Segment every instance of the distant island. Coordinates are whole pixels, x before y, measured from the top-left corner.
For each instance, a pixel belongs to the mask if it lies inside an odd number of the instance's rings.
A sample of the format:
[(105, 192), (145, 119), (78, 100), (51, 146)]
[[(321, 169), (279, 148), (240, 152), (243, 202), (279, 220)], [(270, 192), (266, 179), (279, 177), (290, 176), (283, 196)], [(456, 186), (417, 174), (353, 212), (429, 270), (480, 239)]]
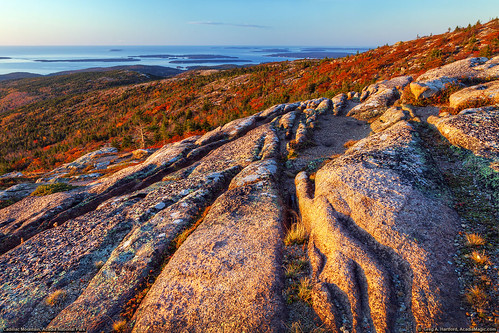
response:
[(237, 57), (231, 56), (220, 55), (206, 54), (189, 54), (181, 55), (162, 54), (158, 55), (141, 55), (137, 57), (142, 58), (148, 58), (169, 59), (176, 59), (180, 58), (195, 59), (237, 59)]
[(276, 53), (268, 55), (266, 56), (270, 57), (303, 58), (338, 58), (347, 56), (352, 54), (353, 53), (343, 52), (288, 52), (286, 53)]
[(0, 60), (13, 59), (10, 57), (0, 57)]
[(185, 64), (198, 63), (202, 62), (203, 63), (248, 63), (252, 62), (251, 60), (235, 59), (215, 59), (211, 60), (201, 60), (203, 61), (195, 60), (178, 60), (170, 61), (170, 63), (181, 64)]
[(57, 62), (124, 62), (137, 61), (141, 61), (140, 59), (132, 58), (103, 58), (101, 59), (38, 59), (34, 61), (39, 62), (50, 63)]
[(289, 52), (289, 49), (287, 48), (271, 48), (269, 49), (262, 49), (253, 51), (251, 52), (266, 53), (270, 53), (268, 52), (277, 53), (277, 52), (282, 53)]
[(23, 72), (14, 72), (12, 73), (0, 75), (0, 81), (13, 80), (28, 78), (39, 77), (43, 75), (33, 73)]

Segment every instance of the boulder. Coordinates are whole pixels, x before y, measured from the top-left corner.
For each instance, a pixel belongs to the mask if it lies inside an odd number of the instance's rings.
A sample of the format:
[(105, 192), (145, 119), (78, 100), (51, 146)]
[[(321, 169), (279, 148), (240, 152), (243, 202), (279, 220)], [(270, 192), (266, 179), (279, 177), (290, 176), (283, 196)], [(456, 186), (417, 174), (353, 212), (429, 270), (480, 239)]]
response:
[(398, 122), (402, 120), (406, 120), (410, 118), (409, 112), (399, 107), (391, 107), (376, 120), (370, 125), (373, 132), (377, 133), (382, 131), (390, 127)]
[(417, 82), (423, 82), (437, 80), (445, 77), (451, 79), (457, 79), (461, 80), (466, 79), (486, 79), (499, 78), (499, 67), (496, 66), (499, 64), (499, 56), (489, 59), (485, 57), (473, 58), (468, 58), (456, 61), (446, 65), (430, 70), (418, 77)]
[(222, 131), (222, 127), (220, 126), (206, 133), (198, 139), (195, 143), (195, 144), (199, 146), (206, 145), (210, 143), (224, 139), (226, 134)]
[(269, 118), (271, 119), (282, 114), (283, 113), (286, 106), (285, 104), (280, 104), (271, 107), (261, 112), (260, 117)]
[(298, 113), (297, 111), (292, 111), (285, 114), (279, 119), (279, 124), (278, 122), (279, 127), (285, 130), (292, 128), (297, 117)]
[(237, 119), (206, 133), (195, 141), (195, 145), (201, 146), (209, 144), (218, 141), (237, 137), (247, 131), (251, 129), (255, 124), (258, 116), (265, 117), (268, 115), (277, 113), (284, 108), (280, 105), (279, 105), (265, 111), (260, 114), (251, 116), (244, 118)]
[(2, 191), (0, 191), (0, 200), (14, 200), (16, 201), (28, 196), (35, 190), (38, 185), (31, 183), (22, 183), (20, 184), (14, 185)]
[(458, 115), (439, 118), (441, 117), (432, 116), (428, 118), (428, 122), (436, 126), (440, 133), (453, 144), (473, 151), (477, 155), (490, 158), (495, 158), (499, 157), (499, 108), (495, 106), (480, 108), (462, 110)]
[[(59, 213), (78, 204), (91, 195), (82, 188), (78, 188), (70, 191), (56, 193), (45, 196), (28, 196), (22, 200), (12, 205), (0, 210), (0, 254), (4, 253), (18, 245), (24, 240), (25, 241), (46, 228), (53, 226), (46, 223)], [(30, 193), (36, 188), (30, 187)]]
[(331, 100), (327, 98), (325, 99), (319, 103), (315, 110), (319, 113), (323, 113), (331, 111), (333, 107), (333, 104)]
[(343, 93), (342, 93), (337, 95), (332, 99), (333, 107), (333, 113), (334, 115), (338, 115), (341, 114), (342, 109), (345, 107), (347, 99), (352, 99), (346, 97), (348, 96)]
[(306, 124), (302, 122), (300, 122), (295, 135), (295, 140), (294, 138), (293, 142), (296, 147), (299, 147), (306, 143), (308, 137), (308, 133)]
[(452, 85), (459, 84), (458, 80), (454, 78), (443, 77), (425, 81), (411, 82), (410, 87), (411, 92), (416, 99), (424, 99), (429, 98), (437, 94), (446, 88)]
[(365, 101), (368, 97), (382, 90), (390, 89), (394, 88), (400, 91), (402, 91), (406, 85), (412, 82), (413, 78), (410, 76), (399, 76), (401, 77), (396, 77), (389, 80), (385, 80), (377, 82), (366, 87), (362, 91), (360, 98), (361, 102)]
[(60, 168), (69, 169), (73, 169), (78, 170), (83, 169), (92, 164), (92, 160), (93, 161), (103, 155), (112, 154), (114, 154), (118, 152), (117, 148), (113, 147), (105, 147), (95, 151), (91, 152), (81, 157), (70, 163), (65, 164)]
[(250, 129), (255, 126), (256, 120), (256, 116), (249, 116), (249, 117), (237, 119), (228, 123), (221, 128), (222, 132), (226, 133), (229, 138), (233, 138), (238, 136), (242, 134)]
[(212, 151), (205, 157), (193, 165), (192, 170), (189, 177), (215, 172), (219, 172), (234, 166), (246, 167), (250, 163), (260, 159), (265, 155), (266, 156), (277, 153), (279, 139), (270, 124), (265, 124), (252, 130), (242, 137), (236, 140), (230, 142)]
[(389, 106), (393, 104), (395, 100), (399, 99), (399, 92), (394, 88), (379, 89), (377, 92), (373, 94), (362, 103), (352, 108), (347, 114), (347, 115), (355, 118), (359, 120), (363, 120), (367, 121), (371, 119), (379, 116), (385, 112)]
[(285, 106), (283, 111), (286, 113), (294, 110), (300, 106), (300, 103), (298, 102), (296, 103), (290, 103), (285, 105), (287, 106)]
[(277, 163), (273, 160), (265, 160), (248, 166), (233, 180), (228, 191), (217, 199), (201, 224), (176, 252), (147, 294), (134, 316), (135, 322), (133, 332), (199, 332), (203, 331), (260, 332), (282, 332), (284, 319), (283, 280), (281, 265), (283, 208), (276, 181), (277, 173)]
[(378, 332), (413, 332), (418, 327), (467, 327), (464, 311), (460, 309), (459, 282), (453, 263), (454, 239), (459, 231), (460, 220), (456, 213), (438, 199), (440, 186), (431, 176), (433, 168), (427, 164), (428, 157), (421, 149), (414, 131), (407, 122), (401, 121), (386, 130), (362, 140), (350, 149), (341, 157), (327, 164), (317, 172), (315, 180), (315, 194), (313, 194), (306, 173), (299, 173), (295, 179), (300, 210), (304, 223), (310, 232), (309, 249), (314, 287), (312, 291), (312, 303), (315, 310), (329, 327), (335, 331)]
[(292, 131), (293, 127), (298, 115), (299, 115), (299, 111), (292, 111), (285, 114), (279, 119), (279, 123), (278, 124), (280, 128), (285, 130), (285, 138), (289, 140), (292, 136)]
[(499, 102), (499, 81), (494, 81), (486, 83), (477, 85), (462, 89), (454, 93), (449, 97), (449, 101), (450, 107), (458, 109), (463, 109), (471, 105), (475, 104), (490, 105)]
[(369, 120), (379, 116), (400, 97), (400, 93), (412, 80), (412, 76), (402, 76), (387, 80), (381, 81), (364, 88), (360, 99), (362, 103), (356, 106), (349, 111), (347, 115), (360, 120)]
[(412, 92), (416, 99), (425, 99), (435, 95), (450, 85), (479, 80), (499, 79), (499, 56), (489, 59), (484, 57), (478, 58), (469, 58), (457, 61), (438, 68), (430, 70), (418, 77), (417, 81), (411, 83), (410, 87)]
[(137, 159), (141, 159), (145, 157), (150, 155), (152, 153), (149, 150), (145, 149), (137, 149), (132, 152), (132, 154), (133, 158)]
[(305, 102), (307, 106), (307, 108), (312, 109), (316, 109), (320, 103), (327, 99), (325, 98), (319, 98), (315, 99), (309, 100)]
[(9, 172), (11, 173), (7, 173), (0, 176), (0, 179), (18, 178), (19, 178), (24, 176), (22, 172)]
[[(119, 315), (122, 311), (124, 305), (137, 294), (136, 290), (141, 288), (144, 280), (154, 272), (158, 270), (165, 255), (168, 251), (168, 247), (183, 230), (196, 222), (198, 215), (220, 194), (240, 168), (236, 167), (221, 172), (195, 178), (185, 179), (175, 182), (168, 182), (158, 183), (140, 193), (147, 194), (144, 200), (150, 201), (148, 210), (144, 210), (144, 216), (135, 220), (134, 227), (130, 232), (112, 252), (109, 257), (76, 300), (57, 315), (51, 322), (48, 328), (70, 330), (75, 327), (83, 328), (88, 332), (112, 331), (112, 321), (119, 321)], [(141, 194), (136, 192), (132, 197)], [(148, 215), (153, 216), (147, 220)]]

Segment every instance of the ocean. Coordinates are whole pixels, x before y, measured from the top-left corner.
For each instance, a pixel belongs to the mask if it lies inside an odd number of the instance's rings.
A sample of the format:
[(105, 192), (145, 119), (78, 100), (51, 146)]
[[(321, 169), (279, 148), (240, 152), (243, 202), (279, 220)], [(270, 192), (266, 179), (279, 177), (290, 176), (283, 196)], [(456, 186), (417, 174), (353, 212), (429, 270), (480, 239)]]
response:
[(45, 75), (59, 72), (98, 67), (105, 67), (129, 65), (151, 65), (187, 69), (193, 66), (210, 66), (228, 64), (244, 65), (307, 58), (337, 57), (367, 51), (369, 47), (308, 47), (258, 46), (0, 46), (0, 75), (18, 72), (26, 72)]

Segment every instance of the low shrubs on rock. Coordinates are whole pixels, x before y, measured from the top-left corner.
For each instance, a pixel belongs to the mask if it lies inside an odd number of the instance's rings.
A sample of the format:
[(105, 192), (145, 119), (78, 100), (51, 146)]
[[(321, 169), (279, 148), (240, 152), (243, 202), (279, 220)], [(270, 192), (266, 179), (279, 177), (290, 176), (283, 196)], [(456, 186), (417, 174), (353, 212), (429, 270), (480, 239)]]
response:
[(43, 196), (59, 192), (62, 192), (70, 190), (76, 187), (74, 186), (63, 183), (53, 183), (55, 184), (42, 185), (38, 186), (35, 190), (31, 195), (34, 196)]

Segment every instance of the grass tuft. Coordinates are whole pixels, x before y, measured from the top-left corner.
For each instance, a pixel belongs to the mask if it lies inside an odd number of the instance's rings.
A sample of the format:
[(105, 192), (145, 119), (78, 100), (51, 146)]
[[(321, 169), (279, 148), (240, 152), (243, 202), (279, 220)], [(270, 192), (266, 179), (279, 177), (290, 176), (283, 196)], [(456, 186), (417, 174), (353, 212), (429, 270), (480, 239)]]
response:
[(302, 221), (298, 220), (297, 222), (292, 224), (285, 237), (284, 242), (286, 246), (288, 246), (294, 244), (302, 244), (307, 240), (308, 236), (307, 231)]
[(484, 238), (480, 235), (476, 233), (470, 233), (466, 234), (467, 245), (470, 246), (480, 246), (485, 245), (486, 242)]
[(99, 270), (104, 266), (104, 262), (102, 260), (94, 263), (95, 267)]
[(207, 206), (204, 211), (198, 219), (193, 225), (186, 229), (181, 233), (174, 239), (175, 249), (181, 248), (180, 247), (187, 238), (187, 237), (191, 235), (195, 230), (204, 220), (206, 216), (211, 208), (211, 206)]
[(116, 332), (124, 332), (126, 328), (127, 324), (126, 320), (120, 320), (113, 323), (113, 331)]
[(471, 254), (471, 258), (475, 263), (480, 265), (484, 265), (489, 262), (489, 258), (485, 253), (485, 252), (480, 253), (477, 251), (473, 251)]
[(296, 277), (300, 274), (301, 274), (307, 264), (307, 260), (303, 259), (296, 259), (298, 260), (294, 260), (291, 262), (289, 264), (286, 268), (285, 274), (286, 278), (290, 278), (292, 279)]
[(309, 304), (313, 303), (312, 302), (312, 287), (313, 285), (311, 280), (309, 277), (305, 277), (301, 279), (298, 288), (298, 297), (303, 301)]
[(45, 301), (47, 305), (51, 306), (55, 306), (59, 304), (65, 300), (67, 296), (67, 292), (65, 290), (59, 289), (53, 292), (47, 297)]
[(487, 300), (487, 294), (479, 287), (475, 285), (475, 286), (472, 287), (468, 289), (465, 295), (466, 301), (472, 305), (479, 308), (484, 306), (486, 304)]
[(313, 333), (324, 333), (328, 331), (325, 328), (321, 327), (316, 327), (312, 328), (308, 327), (304, 327), (301, 322), (297, 321), (292, 323), (291, 327), (289, 328), (288, 329), (290, 333), (306, 333), (304, 332)]

